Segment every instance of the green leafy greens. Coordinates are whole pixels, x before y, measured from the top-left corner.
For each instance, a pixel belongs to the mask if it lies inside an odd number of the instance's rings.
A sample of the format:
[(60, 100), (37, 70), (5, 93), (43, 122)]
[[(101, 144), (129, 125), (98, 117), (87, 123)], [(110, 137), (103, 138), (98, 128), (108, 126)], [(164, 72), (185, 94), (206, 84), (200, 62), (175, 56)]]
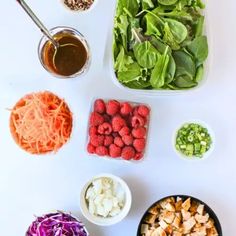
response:
[(135, 89), (165, 89), (174, 90), (189, 89), (198, 85), (204, 75), (204, 64), (208, 55), (208, 46), (207, 37), (203, 34), (204, 30), (204, 17), (200, 11), (205, 7), (201, 0), (118, 0), (113, 33), (113, 52), (114, 68), (119, 82), (128, 87)]

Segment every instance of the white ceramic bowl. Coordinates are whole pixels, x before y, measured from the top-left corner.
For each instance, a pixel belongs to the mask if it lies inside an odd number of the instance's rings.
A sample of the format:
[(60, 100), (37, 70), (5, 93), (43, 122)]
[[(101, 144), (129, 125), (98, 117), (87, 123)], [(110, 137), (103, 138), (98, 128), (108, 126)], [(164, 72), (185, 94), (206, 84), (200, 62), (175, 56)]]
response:
[(87, 13), (93, 10), (94, 8), (97, 4), (98, 0), (94, 0), (93, 4), (91, 5), (89, 9), (83, 10), (73, 10), (68, 7), (64, 2), (64, 0), (61, 0), (61, 2), (65, 9), (73, 13)]
[[(214, 149), (215, 143), (215, 136), (213, 131), (209, 125), (202, 121), (197, 119), (192, 119), (194, 120), (189, 120), (185, 122), (184, 122), (175, 129), (172, 139), (172, 144), (176, 154), (182, 159), (189, 161), (192, 161), (203, 160), (209, 157), (212, 153)], [(185, 155), (181, 152), (177, 150), (175, 146), (176, 142), (177, 134), (180, 129), (185, 125), (191, 123), (198, 124), (207, 129), (210, 136), (212, 140), (211, 146), (210, 147), (208, 151), (204, 153), (202, 157), (200, 158), (201, 157), (192, 156), (194, 157), (189, 157)]]
[[(127, 184), (119, 177), (115, 176), (111, 174), (105, 174), (105, 173), (96, 176), (86, 183), (81, 192), (80, 199), (80, 207), (83, 214), (86, 219), (91, 222), (97, 225), (104, 226), (114, 225), (115, 224), (121, 221), (127, 216), (129, 212), (131, 207), (132, 199), (131, 192)], [(95, 179), (102, 178), (100, 177), (105, 177), (110, 178), (115, 181), (119, 183), (123, 189), (125, 193), (125, 203), (123, 208), (119, 214), (113, 217), (103, 218), (104, 217), (95, 216), (93, 215), (89, 212), (87, 203), (85, 198), (86, 192), (88, 188)]]

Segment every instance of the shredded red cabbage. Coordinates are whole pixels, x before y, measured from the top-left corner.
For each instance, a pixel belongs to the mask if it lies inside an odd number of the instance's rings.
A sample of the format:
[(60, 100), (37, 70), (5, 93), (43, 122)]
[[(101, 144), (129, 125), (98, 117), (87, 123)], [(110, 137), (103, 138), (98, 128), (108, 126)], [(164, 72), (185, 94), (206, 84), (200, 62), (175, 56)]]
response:
[(89, 235), (86, 230), (83, 224), (70, 215), (60, 212), (56, 212), (58, 213), (53, 213), (44, 215), (41, 217), (37, 217), (36, 219), (31, 225), (28, 229), (26, 233), (26, 236), (87, 236)]

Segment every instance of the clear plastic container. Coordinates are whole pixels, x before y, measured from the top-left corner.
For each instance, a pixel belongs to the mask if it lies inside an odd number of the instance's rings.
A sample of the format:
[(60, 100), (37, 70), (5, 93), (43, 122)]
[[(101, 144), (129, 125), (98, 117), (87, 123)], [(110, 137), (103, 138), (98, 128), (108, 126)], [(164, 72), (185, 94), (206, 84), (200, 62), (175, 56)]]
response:
[[(197, 86), (192, 88), (180, 90), (164, 90), (166, 89), (155, 90), (133, 89), (125, 86), (121, 83), (118, 80), (114, 69), (113, 54), (112, 45), (113, 37), (114, 19), (116, 12), (116, 4), (114, 4), (115, 6), (113, 12), (113, 17), (111, 21), (111, 24), (109, 28), (107, 40), (105, 56), (104, 61), (104, 66), (107, 71), (111, 77), (112, 80), (115, 85), (121, 89), (132, 94), (147, 96), (168, 96), (172, 95), (185, 94), (190, 92), (195, 91), (202, 87), (205, 83), (207, 79), (209, 71), (211, 58), (210, 60), (210, 52), (204, 64), (204, 74), (202, 79), (198, 84)], [(209, 50), (211, 43), (210, 45), (211, 40), (209, 32), (209, 27), (207, 15), (204, 10), (204, 17), (205, 15), (204, 34), (207, 36), (208, 40), (208, 44)], [(119, 0), (117, 0), (118, 3)]]
[[(120, 100), (109, 98), (93, 98), (91, 102), (90, 112), (89, 113), (87, 127), (87, 137), (85, 149), (89, 156), (97, 158), (99, 158), (111, 161), (123, 161), (129, 163), (138, 163), (144, 160), (145, 157), (147, 153), (148, 148), (149, 134), (150, 122), (151, 112), (151, 108), (148, 104), (140, 103), (124, 100)], [(132, 107), (142, 105), (144, 105), (148, 107), (150, 111), (149, 115), (146, 121), (146, 123), (144, 127), (146, 128), (146, 135), (145, 137), (146, 143), (144, 151), (142, 152), (143, 156), (140, 160), (133, 160), (135, 159), (129, 160), (125, 160), (121, 158), (123, 157), (113, 158), (111, 157), (107, 155), (108, 156), (99, 156), (96, 154), (90, 154), (87, 150), (87, 145), (89, 144), (90, 140), (89, 130), (90, 126), (89, 122), (90, 116), (93, 111), (94, 106), (94, 102), (98, 99), (102, 99), (106, 104), (109, 100), (115, 100), (119, 102), (121, 104), (125, 102), (128, 102)]]

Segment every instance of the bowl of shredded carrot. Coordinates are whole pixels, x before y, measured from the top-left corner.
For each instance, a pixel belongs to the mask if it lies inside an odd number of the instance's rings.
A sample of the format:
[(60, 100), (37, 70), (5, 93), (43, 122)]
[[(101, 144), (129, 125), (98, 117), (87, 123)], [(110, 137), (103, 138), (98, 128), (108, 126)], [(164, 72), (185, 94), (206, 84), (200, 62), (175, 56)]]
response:
[(23, 149), (28, 152), (32, 154), (44, 154), (52, 152), (56, 153), (70, 138), (72, 130), (73, 122), (72, 114), (68, 106), (63, 99), (60, 98), (56, 95), (48, 91), (41, 92), (33, 93), (23, 96), (11, 110), (10, 121), (10, 130), (13, 137), (16, 143)]

